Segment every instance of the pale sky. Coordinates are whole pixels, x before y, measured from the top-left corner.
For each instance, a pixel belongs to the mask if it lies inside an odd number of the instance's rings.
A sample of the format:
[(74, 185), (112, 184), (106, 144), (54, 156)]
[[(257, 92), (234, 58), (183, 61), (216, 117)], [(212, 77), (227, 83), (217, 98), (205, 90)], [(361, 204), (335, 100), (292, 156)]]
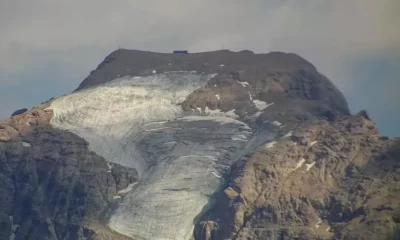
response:
[(259, 53), (273, 51), (294, 52), (312, 62), (318, 70), (332, 80), (345, 95), (353, 113), (365, 108), (377, 123), (383, 135), (400, 136), (400, 45), (400, 29), (397, 25), (400, 21), (400, 0), (280, 0), (262, 1), (222, 0), (218, 1), (164, 0), (143, 1), (119, 0), (112, 1), (100, 0), (71, 0), (67, 1), (51, 0), (0, 0), (0, 119), (7, 118), (14, 110), (24, 107), (32, 107), (52, 97), (70, 92), (111, 52), (120, 46), (124, 48), (168, 52), (174, 49), (187, 49), (192, 52), (216, 50), (222, 48), (236, 51), (246, 49)]

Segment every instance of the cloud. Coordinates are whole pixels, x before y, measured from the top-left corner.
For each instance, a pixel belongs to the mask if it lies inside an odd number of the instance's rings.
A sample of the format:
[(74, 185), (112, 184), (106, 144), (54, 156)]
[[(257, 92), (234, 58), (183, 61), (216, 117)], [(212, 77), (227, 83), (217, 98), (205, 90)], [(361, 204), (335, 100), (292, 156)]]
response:
[[(228, 48), (238, 50), (249, 48), (258, 52), (267, 52), (273, 50), (296, 52), (315, 62), (317, 66), (323, 64), (324, 59), (339, 60), (345, 56), (365, 51), (386, 49), (399, 46), (400, 33), (396, 25), (400, 20), (395, 10), (399, 5), (396, 0), (387, 1), (359, 0), (320, 1), (314, 0), (292, 1), (253, 1), (249, 3), (241, 1), (213, 1), (209, 0), (190, 2), (184, 0), (164, 1), (139, 1), (119, 0), (115, 1), (95, 0), (80, 1), (76, 0), (66, 1), (39, 0), (34, 2), (26, 0), (5, 0), (0, 9), (0, 54), (4, 56), (0, 62), (2, 72), (19, 72), (24, 65), (31, 66), (52, 60), (55, 56), (60, 59), (76, 58), (75, 62), (80, 62), (87, 68), (93, 64), (80, 59), (80, 49), (90, 48), (104, 55), (119, 46), (130, 48), (169, 52), (172, 48), (186, 47), (194, 51), (206, 51), (212, 49)], [(99, 58), (97, 54), (91, 61)], [(327, 60), (329, 66), (333, 65)]]

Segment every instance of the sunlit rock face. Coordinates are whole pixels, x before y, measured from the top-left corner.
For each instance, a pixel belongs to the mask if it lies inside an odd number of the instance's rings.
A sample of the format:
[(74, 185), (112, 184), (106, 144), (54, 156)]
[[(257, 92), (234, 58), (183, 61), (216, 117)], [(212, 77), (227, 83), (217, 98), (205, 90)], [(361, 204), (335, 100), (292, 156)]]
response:
[[(70, 131), (82, 137), (89, 142), (89, 148), (109, 161), (138, 169), (140, 181), (120, 201), (109, 219), (108, 226), (117, 232), (136, 239), (192, 239), (195, 220), (212, 204), (212, 195), (224, 185), (224, 176), (234, 162), (262, 144), (275, 137), (278, 128), (270, 124), (255, 123), (255, 121), (247, 121), (235, 114), (235, 110), (224, 111), (193, 107), (184, 111), (181, 105), (190, 94), (203, 87), (213, 78), (216, 74), (199, 74), (195, 72), (169, 72), (145, 77), (127, 77), (118, 79), (56, 99), (51, 104), (54, 114), (50, 124), (56, 127)], [(262, 111), (268, 105), (265, 103)]]

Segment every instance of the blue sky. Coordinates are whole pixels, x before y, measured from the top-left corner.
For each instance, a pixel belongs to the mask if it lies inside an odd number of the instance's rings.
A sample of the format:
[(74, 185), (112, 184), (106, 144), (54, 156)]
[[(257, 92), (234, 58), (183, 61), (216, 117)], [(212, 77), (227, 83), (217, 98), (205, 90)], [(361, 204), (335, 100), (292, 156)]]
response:
[(346, 96), (352, 111), (356, 112), (361, 109), (367, 109), (371, 116), (377, 123), (382, 134), (389, 136), (400, 136), (400, 105), (398, 89), (400, 89), (400, 31), (398, 27), (400, 6), (397, 0), (344, 0), (330, 1), (308, 0), (296, 1), (292, 0), (250, 1), (213, 1), (209, 0), (192, 2), (182, 0), (160, 1), (139, 1), (118, 0), (114, 1), (96, 0), (79, 1), (25, 0), (5, 0), (0, 3), (0, 98), (0, 118), (7, 118), (15, 109), (34, 106), (52, 97), (70, 92), (112, 51), (119, 47), (167, 52), (177, 48), (186, 48), (192, 51), (205, 51), (226, 48), (233, 50), (247, 49), (258, 52), (280, 51), (297, 53), (313, 63), (319, 71), (332, 80)]

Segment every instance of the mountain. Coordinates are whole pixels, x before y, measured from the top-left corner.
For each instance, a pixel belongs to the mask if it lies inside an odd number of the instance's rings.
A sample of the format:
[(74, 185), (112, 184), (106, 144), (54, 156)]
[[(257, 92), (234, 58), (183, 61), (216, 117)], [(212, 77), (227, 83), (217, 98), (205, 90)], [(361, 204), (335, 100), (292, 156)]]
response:
[(310, 63), (298, 55), (279, 52), (256, 54), (249, 51), (233, 52), (227, 50), (188, 54), (169, 54), (120, 49), (108, 56), (80, 85), (73, 93), (52, 99), (26, 112), (16, 113), (9, 119), (0, 122), (0, 239), (183, 239), (209, 240), (235, 239), (399, 239), (400, 215), (400, 138), (390, 139), (380, 136), (376, 126), (365, 111), (351, 115), (344, 97), (337, 88)]

